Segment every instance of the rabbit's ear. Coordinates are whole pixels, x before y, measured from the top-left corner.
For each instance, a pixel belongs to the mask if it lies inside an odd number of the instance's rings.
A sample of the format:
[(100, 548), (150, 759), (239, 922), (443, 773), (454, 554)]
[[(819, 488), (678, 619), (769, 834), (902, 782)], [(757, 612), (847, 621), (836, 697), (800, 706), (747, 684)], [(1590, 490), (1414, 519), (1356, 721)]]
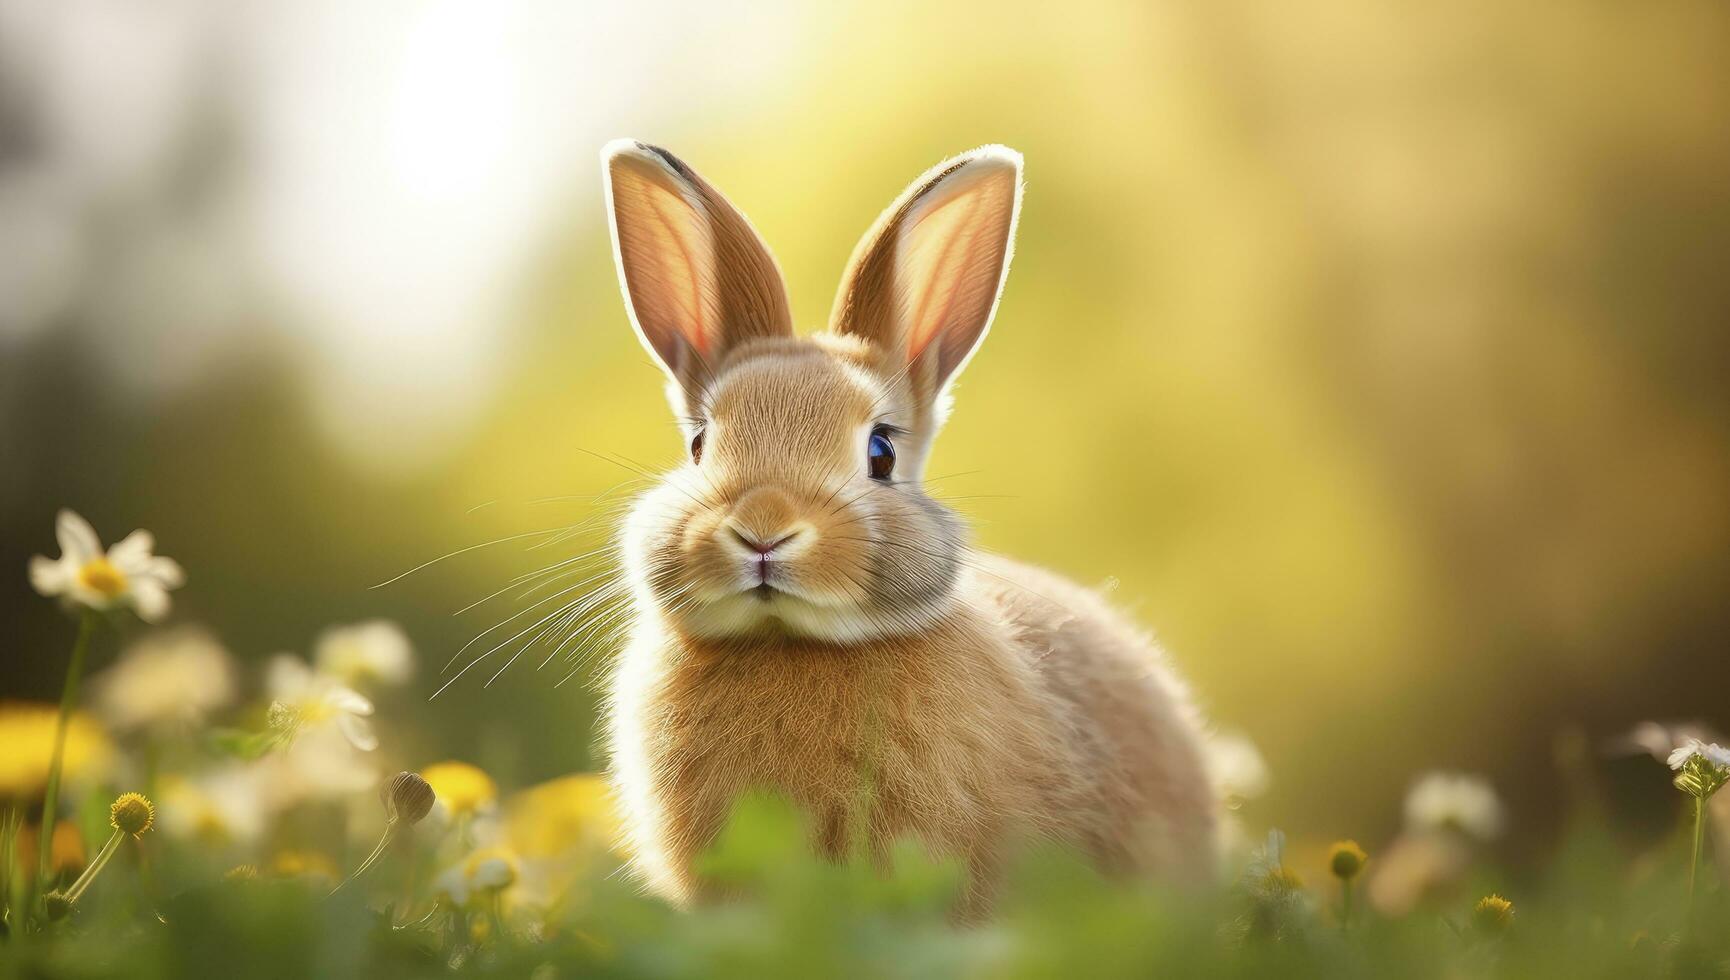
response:
[(616, 262), (631, 319), (641, 341), (687, 394), (705, 385), (718, 358), (729, 346), (752, 337), (792, 336), (791, 315), (781, 274), (769, 250), (743, 216), (717, 191), (677, 157), (658, 147), (630, 140), (614, 140), (603, 149), (609, 217)]
[(870, 341), (897, 371), (910, 364), (909, 376), (932, 397), (940, 393), (976, 349), (991, 322), (1009, 265), (1021, 196), (1022, 156), (1008, 147), (989, 145), (943, 162), (913, 183), (883, 215), (855, 249), (832, 313), (831, 329)]

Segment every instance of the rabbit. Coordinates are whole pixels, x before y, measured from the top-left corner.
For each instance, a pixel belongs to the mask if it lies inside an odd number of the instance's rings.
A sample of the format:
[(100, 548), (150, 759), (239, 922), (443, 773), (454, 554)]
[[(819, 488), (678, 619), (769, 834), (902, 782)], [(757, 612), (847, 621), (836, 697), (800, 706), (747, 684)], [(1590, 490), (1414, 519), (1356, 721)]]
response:
[(1093, 593), (1045, 571), (971, 550), (960, 518), (921, 488), (931, 444), (949, 409), (951, 386), (991, 326), (1009, 264), (1022, 195), (1022, 156), (995, 144), (948, 159), (920, 177), (885, 211), (851, 256), (826, 332), (796, 337), (778, 264), (745, 217), (685, 163), (657, 146), (621, 139), (604, 147), (603, 166), (613, 251), (629, 318), (640, 341), (668, 377), (667, 393), (688, 445), (688, 460), (636, 500), (619, 533), (632, 610), (625, 640), (607, 680), (605, 742), (631, 864), (648, 889), (682, 905), (711, 893), (692, 870), (743, 792), (780, 793), (805, 812), (816, 852), (840, 860), (861, 847), (880, 866), (891, 843), (907, 838), (963, 868), (962, 915), (988, 914), (1014, 846), (1043, 840), (1081, 851), (1106, 871), (1196, 882), (1212, 874), (1217, 805), (1203, 761), (1203, 724), (1190, 695), (1153, 643)]

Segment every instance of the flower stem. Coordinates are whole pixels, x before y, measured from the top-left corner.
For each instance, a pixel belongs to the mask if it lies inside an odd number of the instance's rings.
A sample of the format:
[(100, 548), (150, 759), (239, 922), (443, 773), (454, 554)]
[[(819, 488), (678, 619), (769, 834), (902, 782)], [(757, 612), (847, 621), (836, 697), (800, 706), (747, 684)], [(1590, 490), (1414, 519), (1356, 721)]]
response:
[(104, 845), (97, 857), (66, 892), (66, 897), (69, 902), (75, 903), (103, 869), (117, 850), (124, 836), (124, 832), (116, 829)]
[(397, 823), (394, 819), (387, 823), (386, 829), (379, 842), (365, 860), (346, 878), (330, 891), (331, 896), (341, 890), (347, 883), (360, 877), (374, 864), (392, 840)]
[(73, 648), (63, 688), (45, 793), (39, 842), (38, 882), (40, 887), (46, 884), (51, 869), (52, 841), (56, 821), (66, 739), (71, 713), (74, 707), (90, 641), (97, 621), (95, 612), (86, 610), (81, 617), (79, 630)]
[(1705, 796), (1694, 796), (1694, 826), (1692, 855), (1689, 875), (1687, 917), (1688, 926), (1692, 926), (1696, 883), (1702, 850), (1705, 821)]
[(1350, 932), (1353, 906), (1353, 880), (1347, 877), (1342, 883), (1341, 932)]

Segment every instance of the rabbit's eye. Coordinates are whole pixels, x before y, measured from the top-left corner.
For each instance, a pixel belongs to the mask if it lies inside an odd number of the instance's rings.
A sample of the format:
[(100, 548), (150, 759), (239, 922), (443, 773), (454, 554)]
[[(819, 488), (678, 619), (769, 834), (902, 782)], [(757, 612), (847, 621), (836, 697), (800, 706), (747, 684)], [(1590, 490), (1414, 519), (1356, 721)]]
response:
[(704, 446), (704, 438), (705, 434), (703, 430), (698, 429), (692, 437), (690, 445), (690, 452), (693, 463), (700, 463)]
[(880, 427), (872, 431), (868, 445), (868, 467), (871, 478), (879, 480), (888, 480), (893, 472), (895, 461), (895, 449), (888, 433)]

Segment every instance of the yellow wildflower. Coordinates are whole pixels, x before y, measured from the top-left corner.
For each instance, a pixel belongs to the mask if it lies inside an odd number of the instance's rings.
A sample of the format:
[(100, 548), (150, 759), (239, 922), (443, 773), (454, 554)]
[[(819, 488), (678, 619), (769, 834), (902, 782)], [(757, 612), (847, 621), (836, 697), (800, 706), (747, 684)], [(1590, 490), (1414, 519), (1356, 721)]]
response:
[(439, 801), (452, 816), (471, 815), (493, 804), (497, 797), (497, 787), (491, 778), (478, 767), (459, 761), (445, 761), (423, 768), (421, 777), (431, 786)]
[(111, 806), (110, 817), (111, 826), (118, 831), (129, 834), (136, 838), (140, 837), (154, 825), (155, 813), (154, 804), (140, 793), (128, 792), (117, 798)]
[[(58, 709), (55, 705), (32, 702), (0, 702), (0, 746), (6, 746), (0, 753), (0, 798), (28, 799), (40, 795), (45, 787), (52, 756)], [(63, 780), (74, 782), (100, 775), (108, 766), (112, 755), (110, 744), (100, 729), (87, 715), (76, 713), (69, 718), (63, 768)]]
[(595, 774), (575, 774), (546, 782), (513, 795), (505, 807), (505, 836), (517, 853), (533, 857), (561, 856), (580, 849), (603, 850), (617, 846), (621, 828), (610, 789), (602, 776)]

